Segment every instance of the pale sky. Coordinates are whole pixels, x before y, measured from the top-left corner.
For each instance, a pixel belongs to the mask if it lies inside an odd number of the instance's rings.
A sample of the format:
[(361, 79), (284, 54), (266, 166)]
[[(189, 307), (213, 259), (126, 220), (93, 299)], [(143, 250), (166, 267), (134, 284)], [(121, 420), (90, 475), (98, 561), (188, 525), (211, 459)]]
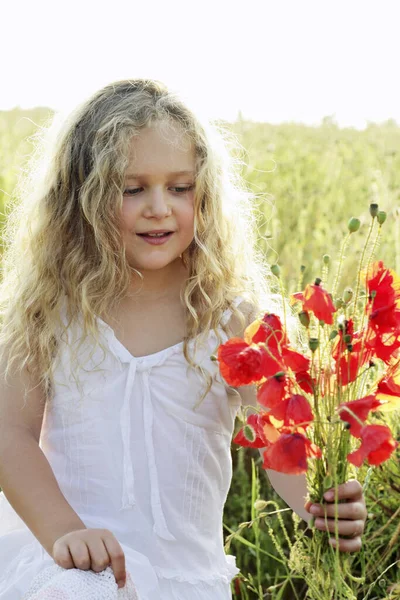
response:
[(58, 2), (43, 0), (6, 1), (2, 8), (0, 96), (0, 110), (19, 107), (47, 106), (60, 111), (68, 111), (103, 85), (122, 78), (149, 77), (161, 80), (182, 94), (196, 107), (210, 117), (234, 121), (240, 108), (245, 118), (273, 123), (291, 120), (317, 126), (325, 115), (333, 116), (341, 127), (351, 126), (363, 129), (369, 120), (378, 123), (393, 117), (400, 126), (400, 36), (399, 32), (400, 0), (144, 0), (113, 0), (105, 3), (81, 0)]

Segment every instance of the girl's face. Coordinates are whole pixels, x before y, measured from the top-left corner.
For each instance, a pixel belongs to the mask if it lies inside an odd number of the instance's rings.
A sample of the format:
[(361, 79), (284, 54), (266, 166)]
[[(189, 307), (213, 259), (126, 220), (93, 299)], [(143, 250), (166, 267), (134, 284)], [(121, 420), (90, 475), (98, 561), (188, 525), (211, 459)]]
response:
[[(125, 174), (122, 214), (122, 230), (128, 263), (133, 267), (141, 271), (161, 269), (172, 263), (188, 248), (194, 237), (194, 197), (195, 175), (195, 154), (191, 143), (182, 133), (178, 126), (157, 124), (157, 126), (142, 130), (139, 135), (133, 138), (129, 158), (129, 164)], [(153, 245), (137, 234), (162, 229), (174, 232), (164, 244)], [(180, 171), (187, 171), (187, 174), (176, 174)]]

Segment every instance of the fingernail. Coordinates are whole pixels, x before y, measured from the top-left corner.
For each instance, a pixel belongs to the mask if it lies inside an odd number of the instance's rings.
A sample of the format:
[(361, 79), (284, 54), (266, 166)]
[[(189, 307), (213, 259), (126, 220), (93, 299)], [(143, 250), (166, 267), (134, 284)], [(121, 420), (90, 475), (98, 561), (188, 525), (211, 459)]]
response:
[(125, 580), (120, 580), (118, 584), (118, 588), (123, 588), (125, 584)]
[(312, 505), (310, 508), (310, 512), (316, 514), (319, 512), (319, 507), (315, 505)]

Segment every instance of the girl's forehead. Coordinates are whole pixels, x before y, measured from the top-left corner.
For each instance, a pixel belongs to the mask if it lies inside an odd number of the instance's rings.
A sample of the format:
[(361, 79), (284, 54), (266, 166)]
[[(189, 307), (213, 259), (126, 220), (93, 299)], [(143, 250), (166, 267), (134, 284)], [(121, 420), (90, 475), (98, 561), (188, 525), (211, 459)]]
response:
[(181, 129), (176, 131), (168, 130), (168, 135), (163, 131), (156, 128), (146, 128), (131, 139), (128, 157), (129, 161), (129, 165), (127, 169), (127, 173), (145, 177), (156, 173), (172, 174), (179, 171), (194, 171), (195, 167), (195, 157), (194, 146), (190, 139)]
[(133, 154), (135, 153), (136, 149), (149, 146), (159, 146), (168, 150), (175, 149), (179, 151), (187, 152), (191, 150), (193, 145), (192, 141), (187, 133), (180, 126), (170, 125), (167, 127), (156, 125), (143, 128), (139, 133), (133, 136), (130, 143), (130, 147)]

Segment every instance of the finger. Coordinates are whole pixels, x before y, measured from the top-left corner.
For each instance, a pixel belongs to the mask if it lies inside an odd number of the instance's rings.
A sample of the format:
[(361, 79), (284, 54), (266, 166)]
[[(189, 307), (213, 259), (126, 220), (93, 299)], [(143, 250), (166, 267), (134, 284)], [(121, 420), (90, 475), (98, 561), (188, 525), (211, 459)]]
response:
[(52, 555), (53, 559), (57, 564), (65, 569), (70, 569), (74, 568), (74, 563), (68, 545), (65, 543), (58, 543), (56, 542), (53, 547)]
[(307, 501), (304, 505), (305, 510), (309, 511), (310, 508), (312, 504), (312, 501), (311, 500), (307, 500)]
[[(361, 549), (362, 545), (362, 541), (360, 536), (349, 539), (343, 539), (339, 538), (339, 551), (344, 552), (357, 552)], [(329, 538), (329, 544), (336, 549), (336, 538)]]
[[(341, 536), (362, 536), (364, 529), (364, 521), (360, 520), (336, 520), (337, 525), (338, 535)], [(317, 518), (314, 523), (316, 528), (318, 529), (335, 533), (335, 519), (329, 519)]]
[[(338, 500), (342, 499), (361, 500), (363, 497), (363, 490), (361, 485), (359, 481), (355, 479), (351, 479), (342, 484), (337, 485), (337, 496)], [(324, 493), (324, 498), (329, 501), (335, 501), (335, 488), (331, 488)]]
[(338, 519), (365, 520), (367, 515), (365, 506), (359, 502), (347, 502), (340, 504), (333, 503), (321, 504), (317, 504), (317, 512), (310, 511), (310, 513), (316, 517), (321, 516), (336, 517), (336, 513)]
[(98, 572), (104, 571), (110, 563), (110, 558), (104, 543), (102, 539), (97, 538), (87, 542), (89, 550), (91, 561), (91, 570)]
[(117, 584), (121, 582), (125, 583), (126, 579), (126, 574), (125, 555), (121, 546), (115, 536), (105, 534), (102, 539), (105, 545), (111, 561), (111, 565)]
[(84, 541), (80, 539), (76, 539), (69, 542), (69, 548), (73, 561), (75, 568), (83, 570), (90, 570), (91, 561), (88, 547)]

